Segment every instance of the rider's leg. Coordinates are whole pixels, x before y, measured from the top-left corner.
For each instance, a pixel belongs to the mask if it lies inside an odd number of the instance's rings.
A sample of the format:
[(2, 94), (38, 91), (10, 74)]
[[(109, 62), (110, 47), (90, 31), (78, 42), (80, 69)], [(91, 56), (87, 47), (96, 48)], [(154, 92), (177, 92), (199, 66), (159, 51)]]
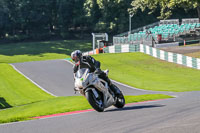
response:
[(116, 95), (120, 95), (121, 93), (121, 91), (113, 85), (111, 81), (103, 71), (99, 76), (101, 78), (107, 82), (110, 88), (114, 93)]

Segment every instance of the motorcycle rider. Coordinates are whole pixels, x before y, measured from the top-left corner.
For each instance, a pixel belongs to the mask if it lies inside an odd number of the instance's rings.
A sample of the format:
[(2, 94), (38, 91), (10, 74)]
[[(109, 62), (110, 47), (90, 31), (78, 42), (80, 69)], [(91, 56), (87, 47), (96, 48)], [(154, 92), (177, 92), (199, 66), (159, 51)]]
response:
[(101, 72), (100, 66), (100, 62), (95, 60), (93, 57), (89, 56), (83, 56), (81, 51), (79, 50), (75, 50), (75, 51), (71, 53), (71, 57), (74, 62), (73, 70), (75, 74), (79, 69), (83, 68), (87, 68), (91, 71), (89, 72), (95, 72), (93, 73), (98, 74), (98, 77), (106, 81), (108, 84), (110, 88), (114, 93), (115, 95), (120, 96), (121, 92), (121, 91), (116, 88), (115, 87), (107, 76), (102, 70)]

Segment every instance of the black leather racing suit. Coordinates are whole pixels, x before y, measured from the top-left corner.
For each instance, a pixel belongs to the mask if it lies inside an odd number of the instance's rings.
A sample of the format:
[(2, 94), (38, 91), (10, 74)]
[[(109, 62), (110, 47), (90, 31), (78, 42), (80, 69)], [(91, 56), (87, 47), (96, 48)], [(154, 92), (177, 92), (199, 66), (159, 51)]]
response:
[(91, 71), (89, 72), (97, 72), (97, 73), (99, 77), (100, 78), (106, 81), (112, 90), (112, 84), (110, 80), (104, 72), (100, 70), (100, 62), (95, 60), (93, 57), (89, 56), (82, 56), (80, 60), (81, 61), (79, 61), (76, 63), (75, 64), (73, 67), (74, 73), (76, 73), (79, 69), (83, 68), (87, 68)]

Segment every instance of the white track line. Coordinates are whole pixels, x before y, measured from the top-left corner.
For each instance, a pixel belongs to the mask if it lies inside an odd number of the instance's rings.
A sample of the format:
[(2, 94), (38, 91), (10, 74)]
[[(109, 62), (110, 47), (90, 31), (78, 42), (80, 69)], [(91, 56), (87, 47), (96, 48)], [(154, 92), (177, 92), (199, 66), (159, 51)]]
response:
[(118, 84), (128, 88), (141, 91), (154, 92), (156, 91), (145, 90), (136, 88), (133, 87), (122, 83), (111, 79), (111, 81), (112, 81)]
[[(15, 67), (14, 65), (10, 64), (14, 69), (25, 77), (32, 82), (37, 86), (46, 92), (54, 96), (56, 96), (51, 93), (47, 91), (36, 83), (26, 76)], [(10, 125), (15, 124), (24, 123), (32, 121), (37, 121), (35, 120), (39, 121), (38, 120), (48, 119), (49, 118), (44, 118), (42, 119), (29, 120), (25, 121), (15, 122), (8, 123), (0, 124), (0, 126)], [(112, 80), (112, 81), (124, 86), (132, 89), (143, 91), (147, 91), (149, 90), (144, 90), (135, 88), (122, 83), (118, 82), (114, 80)], [(63, 59), (60, 59), (66, 61), (71, 64), (73, 65), (73, 63), (67, 60)], [(54, 117), (49, 117), (52, 118), (56, 118)], [(156, 101), (152, 101), (150, 102), (154, 102)], [(84, 112), (87, 113), (89, 112)], [(177, 97), (176, 95), (175, 97)], [(126, 106), (128, 106), (127, 104)], [(76, 115), (75, 113), (74, 115)]]
[[(123, 86), (129, 88), (130, 89), (142, 91), (149, 92), (155, 92), (162, 93), (162, 91), (156, 91), (148, 90), (140, 89), (127, 85), (117, 81), (111, 79), (111, 81)], [(65, 59), (60, 59), (66, 61), (71, 64), (73, 65), (73, 63), (72, 62)], [(176, 95), (172, 95), (177, 98), (179, 96)], [(167, 92), (170, 93), (174, 93), (172, 92)]]
[[(145, 90), (136, 88), (133, 87), (122, 83), (111, 79), (111, 81), (112, 81), (118, 84), (128, 88), (136, 90), (143, 91), (156, 92), (154, 91)], [(63, 59), (62, 60), (66, 61), (71, 64), (73, 65), (73, 63), (67, 60)]]
[(29, 80), (38, 87), (42, 90), (51, 95), (57, 97), (57, 96), (48, 91), (39, 85), (28, 77), (20, 71), (12, 64), (10, 64), (16, 71), (22, 75), (27, 79)]
[(73, 65), (73, 63), (72, 62), (65, 59), (60, 59), (66, 61), (69, 63)]

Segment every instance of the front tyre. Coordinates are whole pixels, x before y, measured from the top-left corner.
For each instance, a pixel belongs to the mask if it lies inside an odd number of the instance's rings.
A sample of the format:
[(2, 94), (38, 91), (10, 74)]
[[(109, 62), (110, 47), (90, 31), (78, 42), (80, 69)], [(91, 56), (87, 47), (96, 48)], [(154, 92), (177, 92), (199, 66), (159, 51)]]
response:
[(95, 95), (92, 90), (88, 90), (85, 94), (86, 97), (89, 103), (95, 110), (99, 112), (103, 112), (104, 110), (104, 106), (103, 102), (101, 98), (96, 98)]

